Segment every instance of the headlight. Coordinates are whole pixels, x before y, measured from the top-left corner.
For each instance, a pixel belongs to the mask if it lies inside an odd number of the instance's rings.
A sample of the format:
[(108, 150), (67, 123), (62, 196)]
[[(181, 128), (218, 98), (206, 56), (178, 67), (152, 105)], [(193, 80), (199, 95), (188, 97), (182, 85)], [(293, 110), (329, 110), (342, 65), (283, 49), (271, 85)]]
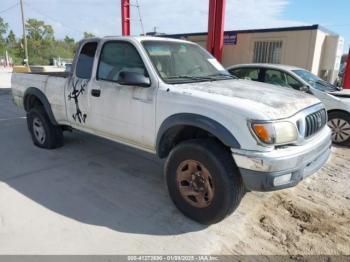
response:
[(252, 130), (258, 139), (265, 144), (273, 145), (278, 144), (276, 145), (291, 143), (297, 141), (298, 137), (298, 131), (296, 125), (290, 122), (284, 121), (282, 122), (260, 123), (256, 122), (252, 122), (251, 127)]

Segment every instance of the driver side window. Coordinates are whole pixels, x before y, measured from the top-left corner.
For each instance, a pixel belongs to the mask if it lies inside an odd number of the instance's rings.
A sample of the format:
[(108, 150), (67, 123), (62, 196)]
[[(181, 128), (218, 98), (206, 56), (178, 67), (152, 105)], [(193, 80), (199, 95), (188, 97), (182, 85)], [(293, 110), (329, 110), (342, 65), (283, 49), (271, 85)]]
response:
[(114, 41), (105, 43), (102, 49), (100, 56), (97, 75), (97, 80), (102, 80), (116, 82), (118, 81), (119, 75), (122, 72), (131, 72), (140, 73), (146, 76), (147, 75), (145, 67), (143, 62), (138, 52), (135, 47), (131, 44), (127, 42), (120, 42)]

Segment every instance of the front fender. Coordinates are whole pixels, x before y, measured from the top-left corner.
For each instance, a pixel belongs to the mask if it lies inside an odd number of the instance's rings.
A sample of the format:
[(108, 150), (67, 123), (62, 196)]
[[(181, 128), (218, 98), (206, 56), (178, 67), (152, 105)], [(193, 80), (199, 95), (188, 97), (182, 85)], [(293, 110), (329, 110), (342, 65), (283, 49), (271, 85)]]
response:
[(241, 145), (233, 135), (228, 129), (218, 122), (208, 117), (196, 114), (188, 113), (180, 113), (171, 116), (165, 119), (161, 125), (158, 132), (157, 137), (156, 144), (157, 154), (160, 155), (162, 145), (162, 141), (167, 131), (168, 130), (174, 127), (181, 126), (187, 126), (196, 127), (206, 131), (212, 135), (217, 138), (225, 145), (231, 148), (241, 149)]

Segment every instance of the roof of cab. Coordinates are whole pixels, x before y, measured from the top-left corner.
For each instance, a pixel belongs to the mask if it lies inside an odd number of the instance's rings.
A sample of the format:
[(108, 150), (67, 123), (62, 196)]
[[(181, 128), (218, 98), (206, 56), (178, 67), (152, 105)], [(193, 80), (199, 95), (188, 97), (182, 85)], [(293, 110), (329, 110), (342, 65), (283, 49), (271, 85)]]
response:
[(128, 39), (132, 39), (140, 42), (148, 40), (146, 41), (152, 40), (157, 41), (177, 42), (182, 43), (194, 43), (192, 42), (180, 39), (169, 38), (165, 37), (151, 36), (104, 36), (106, 37), (98, 38), (99, 37), (89, 38), (83, 39), (83, 41), (100, 40), (115, 40)]

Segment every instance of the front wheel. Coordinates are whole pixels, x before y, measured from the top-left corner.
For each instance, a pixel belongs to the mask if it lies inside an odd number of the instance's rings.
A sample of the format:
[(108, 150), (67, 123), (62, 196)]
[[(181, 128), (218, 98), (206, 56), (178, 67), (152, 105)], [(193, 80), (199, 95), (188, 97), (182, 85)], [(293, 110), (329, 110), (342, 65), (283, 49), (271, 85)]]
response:
[(328, 114), (328, 126), (331, 128), (332, 132), (332, 140), (334, 144), (343, 145), (341, 146), (348, 145), (350, 142), (350, 114), (343, 112), (332, 112)]
[(181, 143), (172, 150), (166, 162), (165, 169), (166, 181), (170, 196), (177, 207), (181, 211), (190, 218), (202, 224), (209, 224), (216, 223), (224, 219), (228, 215), (233, 212), (239, 204), (244, 192), (244, 187), (238, 169), (235, 165), (229, 151), (223, 146), (214, 140), (210, 139), (197, 139)]

